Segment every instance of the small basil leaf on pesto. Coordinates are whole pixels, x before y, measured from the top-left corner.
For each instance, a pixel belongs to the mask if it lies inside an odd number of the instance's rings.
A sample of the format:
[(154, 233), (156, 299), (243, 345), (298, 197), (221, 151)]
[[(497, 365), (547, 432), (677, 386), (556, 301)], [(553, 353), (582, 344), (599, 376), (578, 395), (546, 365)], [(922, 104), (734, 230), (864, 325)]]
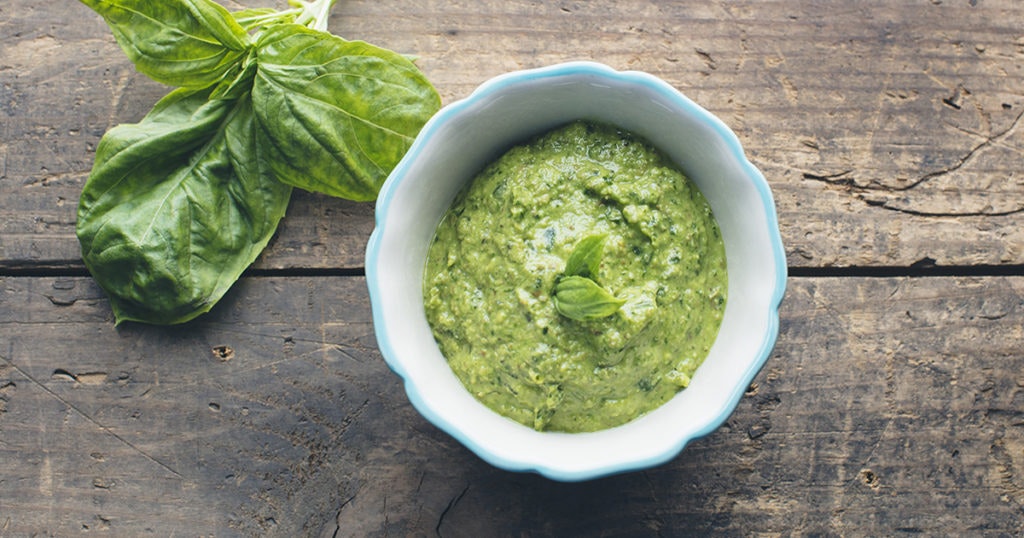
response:
[(588, 278), (579, 276), (568, 276), (559, 280), (554, 289), (553, 299), (555, 307), (559, 313), (571, 319), (579, 321), (586, 321), (604, 318), (614, 314), (625, 301), (616, 297), (592, 280)]
[(606, 234), (597, 234), (588, 236), (579, 241), (567, 260), (564, 273), (568, 276), (580, 276), (595, 279), (600, 265)]

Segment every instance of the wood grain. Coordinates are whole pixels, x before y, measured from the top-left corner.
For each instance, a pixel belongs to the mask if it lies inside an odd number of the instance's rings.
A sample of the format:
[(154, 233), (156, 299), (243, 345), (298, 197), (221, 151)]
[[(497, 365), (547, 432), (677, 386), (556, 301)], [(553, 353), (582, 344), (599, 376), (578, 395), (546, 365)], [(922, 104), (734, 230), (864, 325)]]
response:
[[(487, 78), (507, 71), (578, 59), (596, 60), (620, 69), (639, 69), (660, 76), (718, 115), (735, 130), (754, 163), (764, 171), (775, 193), (789, 262), (794, 267), (853, 266), (907, 266), (927, 258), (941, 265), (1024, 265), (1024, 182), (1019, 165), (1024, 139), (1021, 117), (1024, 112), (1024, 5), (1014, 1), (810, 2), (658, 2), (651, 0), (576, 2), (414, 2), (340, 1), (330, 22), (333, 32), (414, 54), (447, 103), (465, 96)], [(74, 233), (74, 209), (101, 134), (118, 123), (137, 121), (166, 90), (134, 72), (100, 19), (83, 6), (10, 0), (0, 11), (0, 109), (4, 114), (0, 142), (0, 267), (81, 267)], [(372, 229), (372, 206), (299, 193), (275, 241), (256, 265), (263, 268), (360, 268), (368, 230)]]
[(560, 484), (535, 476), (493, 469), (420, 417), (409, 405), (398, 380), (376, 352), (363, 280), (352, 277), (247, 278), (205, 319), (179, 328), (112, 327), (109, 308), (89, 278), (7, 278), (0, 281), (0, 532), (18, 537), (42, 530), (58, 536), (103, 529), (115, 535), (334, 536), (422, 536), (571, 535), (653, 536), (659, 534), (791, 535), (1020, 535), (1024, 526), (1024, 278), (794, 278), (785, 299), (780, 339), (772, 356), (727, 424), (660, 468), (576, 484)]
[[(491, 468), (415, 412), (376, 348), (364, 279), (359, 277), (374, 206), (297, 192), (279, 231), (255, 267), (210, 314), (181, 327), (114, 326), (108, 302), (81, 265), (74, 229), (75, 207), (102, 133), (119, 123), (137, 121), (168, 90), (133, 71), (100, 18), (81, 4), (8, 0), (0, 6), (0, 535), (223, 536), (427, 536), (892, 535), (1015, 536), (1024, 534), (1024, 181), (1024, 4), (1011, 0), (665, 2), (653, 0), (338, 2), (330, 22), (332, 31), (414, 55), (447, 104), (463, 97), (490, 76), (580, 58), (657, 74), (730, 124), (774, 191), (789, 266), (804, 276), (789, 279), (778, 346), (724, 426), (658, 468), (573, 485)], [(953, 276), (856, 278), (833, 267), (874, 267), (874, 274), (913, 274), (920, 265), (948, 265)], [(227, 6), (284, 6), (280, 0), (224, 1)]]

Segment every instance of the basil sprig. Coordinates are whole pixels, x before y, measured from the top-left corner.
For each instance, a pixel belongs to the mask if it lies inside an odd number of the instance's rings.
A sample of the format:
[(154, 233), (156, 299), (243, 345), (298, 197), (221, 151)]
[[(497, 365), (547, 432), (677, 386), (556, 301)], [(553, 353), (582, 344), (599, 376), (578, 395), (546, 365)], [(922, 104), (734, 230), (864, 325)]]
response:
[(568, 276), (559, 280), (555, 287), (554, 304), (559, 313), (574, 320), (582, 321), (600, 319), (614, 314), (625, 301), (614, 296), (590, 278), (578, 276)]
[(596, 278), (602, 255), (606, 236), (602, 234), (589, 236), (579, 241), (567, 260), (564, 274), (557, 279), (553, 292), (553, 300), (556, 310), (562, 315), (577, 321), (587, 321), (605, 318), (614, 314), (626, 301), (616, 297), (597, 283)]
[(592, 279), (596, 278), (603, 252), (604, 243), (607, 237), (604, 233), (586, 237), (578, 242), (568, 259), (565, 267), (564, 274), (568, 276), (578, 276)]
[(406, 56), (359, 41), (348, 41), (327, 32), (327, 17), (334, 0), (289, 0), (289, 10), (248, 9), (231, 12), (211, 0), (80, 0), (107, 21), (119, 45), (140, 72), (161, 83), (178, 87), (162, 100), (139, 123), (115, 126), (103, 136), (79, 203), (76, 228), (86, 266), (109, 297), (117, 323), (130, 320), (161, 324), (183, 323), (211, 309), (267, 245), (284, 213), (293, 187), (359, 201), (371, 201), (424, 124), (441, 107), (438, 92)]

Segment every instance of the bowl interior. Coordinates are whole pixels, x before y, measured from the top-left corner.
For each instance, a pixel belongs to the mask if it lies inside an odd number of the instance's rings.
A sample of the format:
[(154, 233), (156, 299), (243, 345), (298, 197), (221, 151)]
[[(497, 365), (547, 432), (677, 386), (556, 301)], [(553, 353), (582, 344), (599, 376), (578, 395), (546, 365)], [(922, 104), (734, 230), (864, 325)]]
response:
[[(586, 65), (556, 70), (529, 72), (498, 79), (481, 88), (469, 98), (445, 108), (429, 123), (383, 189), (378, 204), (378, 226), (368, 248), (367, 270), (379, 343), (390, 366), (406, 379), (406, 390), (419, 411), (491, 463), (507, 469), (537, 471), (552, 478), (574, 480), (656, 464), (675, 455), (690, 439), (710, 432), (726, 418), (765, 359), (777, 332), (777, 306), (785, 276), (771, 195), (759, 172), (744, 158), (736, 138), (721, 122), (657, 79), (638, 73), (621, 73)], [(451, 372), (432, 337), (422, 304), (421, 280), (428, 247), (437, 225), (458, 192), (486, 165), (515, 144), (577, 118), (610, 123), (640, 135), (671, 156), (707, 197), (725, 239), (729, 277), (729, 297), (720, 332), (711, 352), (687, 388), (662, 407), (619, 428), (584, 434), (540, 433), (495, 414), (473, 398)]]

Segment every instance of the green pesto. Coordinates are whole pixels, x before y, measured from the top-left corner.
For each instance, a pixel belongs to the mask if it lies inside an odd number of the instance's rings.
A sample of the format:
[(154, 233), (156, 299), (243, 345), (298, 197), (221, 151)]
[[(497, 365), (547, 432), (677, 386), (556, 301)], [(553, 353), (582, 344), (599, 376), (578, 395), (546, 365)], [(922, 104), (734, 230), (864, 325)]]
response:
[[(429, 250), (424, 282), (425, 308), (434, 336), (455, 374), (474, 396), (496, 412), (538, 430), (574, 432), (592, 431), (618, 426), (662, 405), (687, 385), (716, 338), (726, 303), (727, 279), (724, 243), (707, 201), (692, 182), (664, 156), (640, 138), (606, 125), (575, 122), (514, 148), (486, 168), (457, 198), (440, 224)], [(565, 272), (567, 260), (579, 242), (594, 235), (605, 235), (595, 281), (624, 303), (611, 316), (580, 322), (557, 313), (551, 295)]]

